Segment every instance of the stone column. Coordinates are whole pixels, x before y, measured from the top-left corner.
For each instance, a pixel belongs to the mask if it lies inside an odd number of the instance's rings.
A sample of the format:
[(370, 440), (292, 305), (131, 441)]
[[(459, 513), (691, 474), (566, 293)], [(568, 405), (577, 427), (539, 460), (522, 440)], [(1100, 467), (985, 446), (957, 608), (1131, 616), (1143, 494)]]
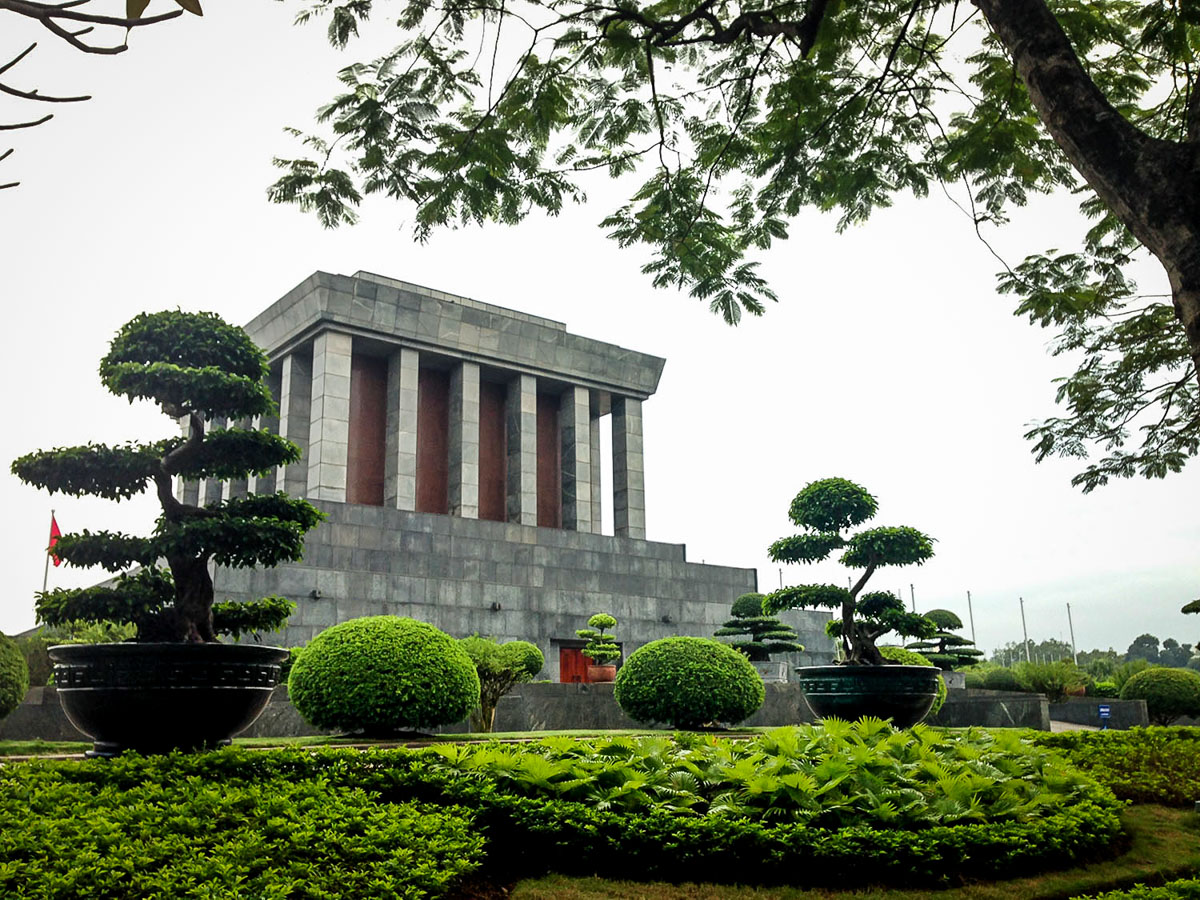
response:
[(561, 440), (562, 486), (562, 520), (564, 529), (587, 532), (592, 530), (591, 453), (590, 395), (587, 388), (576, 386), (567, 388), (561, 396), (559, 419)]
[[(223, 493), (225, 499), (245, 496), (251, 489), (250, 485), (253, 476), (243, 476), (225, 482)], [(233, 422), (230, 427), (236, 430), (243, 431), (247, 430), (253, 425), (250, 417), (243, 417)]]
[(449, 413), (449, 476), (448, 489), (450, 514), (466, 518), (479, 518), (479, 428), (480, 410), (479, 367), (477, 363), (463, 362), (452, 370), (450, 380)]
[(601, 447), (601, 416), (594, 411), (590, 418), (590, 452), (591, 474), (590, 482), (591, 486), (591, 532), (597, 534), (602, 534), (602, 470)]
[(402, 348), (389, 356), (388, 369), (384, 505), (406, 510), (415, 510), (419, 357), (419, 351), (409, 348)]
[[(272, 494), (276, 492), (276, 470), (272, 469), (268, 474), (260, 476), (250, 475), (248, 488), (250, 493), (265, 494)], [(279, 421), (278, 414), (267, 413), (255, 418), (252, 426), (258, 430), (262, 430), (275, 435), (279, 434)], [(274, 367), (268, 375), (267, 384), (273, 398), (278, 398), (280, 394), (280, 388), (281, 372)]]
[(612, 417), (613, 444), (614, 530), (616, 535), (645, 540), (645, 513), (643, 439), (641, 400), (629, 398), (614, 398)]
[(312, 363), (307, 353), (301, 354), (292, 353), (282, 359), (278, 398), (279, 412), (278, 433), (301, 447), (302, 457), (297, 463), (277, 467), (275, 479), (276, 488), (296, 497), (307, 496), (308, 470), (308, 450), (312, 388)]
[(316, 337), (313, 344), (312, 387), (310, 415), (307, 495), (309, 499), (345, 502), (346, 496), (352, 339), (350, 335), (325, 330)]
[(507, 518), (509, 522), (537, 526), (537, 405), (536, 380), (533, 376), (520, 375), (509, 381), (506, 399), (507, 491)]
[[(199, 497), (202, 505), (208, 505), (220, 502), (224, 495), (224, 483), (217, 479), (209, 477), (200, 482)], [(214, 430), (224, 429), (227, 425), (225, 418), (219, 417), (205, 422), (206, 433), (210, 433)]]
[[(201, 490), (202, 482), (198, 480), (187, 480), (176, 476), (176, 496), (183, 504), (195, 506), (200, 504), (201, 498)], [(191, 435), (190, 416), (184, 416), (178, 420), (180, 424), (182, 436), (186, 439)]]

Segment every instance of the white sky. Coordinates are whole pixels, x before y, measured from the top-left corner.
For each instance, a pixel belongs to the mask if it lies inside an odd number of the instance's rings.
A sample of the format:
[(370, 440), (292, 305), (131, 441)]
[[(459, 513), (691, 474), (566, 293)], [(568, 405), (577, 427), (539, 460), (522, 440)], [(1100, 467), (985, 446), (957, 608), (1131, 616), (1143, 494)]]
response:
[[(645, 405), (648, 530), (651, 539), (687, 544), (688, 559), (759, 568), (760, 590), (779, 586), (779, 570), (765, 555), (769, 542), (792, 531), (785, 515), (792, 495), (810, 479), (838, 475), (858, 481), (879, 496), (878, 524), (910, 524), (937, 538), (937, 557), (922, 567), (880, 572), (871, 585), (916, 594), (918, 608), (950, 607), (967, 620), (966, 591), (971, 590), (979, 645), (987, 649), (1022, 637), (1018, 598), (1024, 596), (1031, 638), (1069, 637), (1066, 604), (1071, 603), (1078, 648), (1125, 647), (1142, 631), (1195, 643), (1200, 621), (1178, 613), (1199, 592), (1197, 499), (1200, 465), (1163, 481), (1120, 482), (1086, 496), (1068, 484), (1075, 462), (1034, 463), (1022, 434), (1028, 421), (1054, 413), (1051, 379), (1069, 368), (1044, 352), (1051, 335), (1011, 316), (1012, 300), (994, 295), (995, 263), (956, 210), (941, 197), (900, 203), (849, 234), (834, 235), (832, 218), (807, 211), (762, 265), (782, 301), (761, 318), (730, 329), (685, 295), (651, 289), (636, 254), (618, 250), (595, 225), (622, 196), (603, 183), (590, 187), (594, 202), (553, 220), (534, 219), (518, 227), (440, 233), (426, 246), (415, 245), (402, 226), (412, 210), (374, 200), (357, 228), (328, 232), (298, 210), (267, 204), (272, 156), (296, 151), (282, 126), (309, 127), (314, 109), (334, 95), (337, 66), (368, 52), (360, 46), (342, 59), (324, 44), (323, 25), (292, 28), (293, 4), (208, 0), (205, 18), (188, 17), (133, 34), (131, 50), (119, 57), (83, 56), (7, 16), (0, 31), (0, 63), (37, 39), (39, 50), (3, 78), (14, 87), (58, 94), (93, 93), (90, 103), (51, 106), (0, 99), (0, 123), (58, 114), (38, 129), (0, 133), (0, 149), (17, 148), (0, 166), (0, 183), (20, 179), (21, 187), (0, 192), (0, 298), (7, 350), (0, 357), (0, 461), (40, 448), (163, 437), (174, 426), (148, 404), (131, 407), (101, 389), (95, 368), (116, 328), (140, 310), (212, 310), (241, 325), (316, 269), (349, 274), (362, 269), (564, 321), (571, 331), (667, 358), (659, 393)], [(40, 588), (50, 509), (63, 529), (148, 530), (158, 509), (148, 498), (122, 504), (47, 495), (21, 484), (5, 470), (0, 479), (0, 541), (7, 567), (0, 630), (11, 633), (33, 625), (32, 593)], [(1049, 246), (1071, 247), (1080, 231), (1069, 199), (1041, 201), (997, 239), (1012, 259)], [(785, 582), (845, 581), (845, 569), (786, 567)], [(51, 587), (93, 583), (99, 575), (62, 568), (50, 572)], [(388, 15), (379, 15), (371, 41), (390, 40)]]

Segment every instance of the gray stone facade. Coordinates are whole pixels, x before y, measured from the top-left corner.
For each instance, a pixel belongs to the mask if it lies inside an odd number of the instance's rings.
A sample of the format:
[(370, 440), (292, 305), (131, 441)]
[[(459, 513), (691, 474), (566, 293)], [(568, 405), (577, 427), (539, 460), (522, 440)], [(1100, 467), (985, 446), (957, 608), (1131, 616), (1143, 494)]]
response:
[[(559, 681), (559, 648), (580, 645), (575, 633), (594, 612), (610, 612), (620, 623), (614, 632), (625, 656), (651, 640), (676, 635), (710, 636), (729, 616), (730, 604), (740, 594), (755, 590), (756, 570), (687, 562), (681, 545), (359, 505), (316, 501), (330, 518), (307, 535), (304, 561), (270, 569), (242, 570), (216, 569), (217, 599), (246, 600), (277, 593), (297, 602), (297, 610), (283, 633), (269, 638), (288, 646), (303, 645), (332, 624), (368, 615), (400, 615), (428, 621), (457, 638), (475, 633), (503, 640), (525, 639), (538, 645), (547, 659), (541, 678)], [(801, 642), (819, 652), (795, 655), (795, 665), (828, 662), (822, 615), (789, 610), (780, 616), (799, 630)]]
[[(547, 658), (546, 679), (559, 680), (559, 649), (580, 646), (575, 634), (593, 612), (611, 612), (620, 622), (615, 634), (626, 655), (650, 640), (679, 634), (709, 636), (727, 619), (734, 598), (755, 588), (755, 570), (689, 563), (682, 545), (647, 542), (643, 447), (644, 403), (657, 389), (664, 359), (569, 333), (561, 323), (363, 272), (346, 276), (317, 272), (255, 318), (246, 330), (267, 352), (280, 413), (259, 423), (299, 444), (304, 458), (254, 482), (179, 485), (182, 496), (211, 499), (275, 486), (315, 502), (329, 519), (307, 536), (303, 561), (264, 571), (215, 570), (217, 599), (249, 599), (276, 594), (296, 601), (297, 611), (278, 640), (287, 645), (301, 645), (330, 625), (361, 616), (395, 613), (427, 621), (458, 637), (474, 633), (536, 642)], [(418, 424), (426, 369), (447, 380), (448, 396), (446, 515), (420, 511)], [(501, 522), (481, 518), (481, 383), (501, 390), (502, 446), (488, 445), (493, 475), (501, 458)], [(382, 486), (378, 505), (346, 502), (352, 481), (349, 447), (361, 422), (381, 422), (377, 457)], [(552, 452), (562, 528), (539, 527), (539, 398), (551, 399), (558, 418)], [(823, 613), (785, 613), (811, 650), (793, 663), (828, 662)], [(355, 373), (368, 366), (384, 374), (378, 419), (354, 412)], [(611, 473), (602, 472), (600, 422), (610, 415), (613, 445)], [(601, 511), (611, 501), (615, 535), (601, 535)]]

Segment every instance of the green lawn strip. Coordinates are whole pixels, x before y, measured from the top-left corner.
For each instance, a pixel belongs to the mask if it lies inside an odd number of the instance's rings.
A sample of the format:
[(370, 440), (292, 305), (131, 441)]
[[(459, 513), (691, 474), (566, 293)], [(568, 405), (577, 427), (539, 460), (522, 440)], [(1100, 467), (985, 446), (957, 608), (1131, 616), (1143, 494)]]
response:
[(1122, 812), (1122, 820), (1132, 841), (1128, 851), (1112, 859), (1093, 862), (1087, 866), (1010, 881), (979, 883), (952, 889), (905, 890), (880, 888), (846, 892), (818, 889), (750, 887), (704, 884), (635, 883), (597, 878), (571, 878), (552, 876), (518, 882), (511, 896), (516, 900), (710, 900), (846, 900), (869, 897), (873, 900), (1057, 900), (1129, 886), (1143, 881), (1154, 885), (1200, 872), (1200, 819), (1194, 813), (1157, 806), (1137, 806)]
[(19, 756), (40, 756), (79, 755), (92, 748), (91, 742), (28, 740), (21, 741), (12, 740), (8, 741), (0, 741), (0, 757)]

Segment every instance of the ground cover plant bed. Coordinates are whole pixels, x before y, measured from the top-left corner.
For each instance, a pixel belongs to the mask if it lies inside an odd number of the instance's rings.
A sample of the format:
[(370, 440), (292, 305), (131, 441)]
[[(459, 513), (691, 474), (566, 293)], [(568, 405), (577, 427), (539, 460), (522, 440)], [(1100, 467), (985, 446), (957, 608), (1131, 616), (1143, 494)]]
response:
[[(1132, 886), (1138, 882), (1171, 883), (1200, 871), (1200, 820), (1190, 812), (1156, 806), (1138, 806), (1124, 810), (1120, 815), (1130, 843), (1125, 851), (1082, 866), (1000, 881), (976, 882), (960, 887), (906, 889), (902, 886), (862, 888), (842, 891), (823, 888), (778, 887), (704, 884), (691, 881), (679, 884), (634, 882), (607, 878), (552, 875), (520, 881), (512, 888), (511, 900), (864, 900), (1064, 900), (1076, 897), (1089, 897), (1119, 886)], [(1196, 895), (1164, 895), (1131, 893), (1130, 900), (1195, 900)], [(1119, 900), (1127, 895), (1119, 893), (1104, 900)]]
[(1187, 727), (1151, 727), (1117, 731), (1070, 732), (1056, 734), (1038, 733), (1032, 738), (1037, 745), (1063, 752), (1075, 766), (1087, 772), (1113, 791), (1118, 798), (1137, 803), (1154, 803), (1191, 808), (1200, 797), (1200, 729)]
[[(500, 754), (487, 764), (456, 761), (445, 745), (420, 750), (321, 748), (250, 750), (95, 761), (40, 760), (0, 766), (0, 817), (19, 824), (0, 833), (0, 897), (195, 896), (193, 885), (204, 885), (210, 896), (438, 896), (466, 878), (501, 886), (551, 871), (580, 876), (607, 872), (617, 859), (624, 878), (732, 882), (751, 874), (759, 884), (831, 881), (938, 885), (1027, 874), (1103, 857), (1122, 841), (1116, 800), (1098, 784), (1066, 767), (1058, 755), (1023, 743), (1018, 733), (895, 731), (882, 722), (783, 729), (736, 743), (712, 734), (592, 739), (553, 738), (521, 745), (469, 745), (462, 752)], [(411, 852), (401, 871), (390, 867), (389, 847)], [(591, 788), (569, 784), (575, 766), (590, 771)], [(394, 893), (363, 888), (383, 879)], [(119, 880), (121, 893), (105, 894)]]

